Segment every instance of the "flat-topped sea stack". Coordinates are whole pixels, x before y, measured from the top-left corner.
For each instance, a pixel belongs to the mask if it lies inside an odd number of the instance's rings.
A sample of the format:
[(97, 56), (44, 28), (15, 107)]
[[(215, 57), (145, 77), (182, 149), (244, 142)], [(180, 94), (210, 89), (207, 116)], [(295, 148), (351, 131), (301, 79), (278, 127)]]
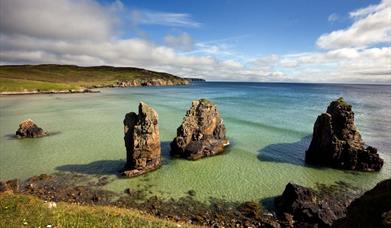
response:
[(383, 165), (383, 160), (380, 158), (376, 148), (370, 146), (365, 147), (359, 131), (355, 125), (354, 120), (354, 114), (351, 105), (347, 104), (341, 96), (338, 100), (331, 102), (327, 109), (327, 112), (319, 115), (314, 125), (312, 141), (309, 148), (306, 152), (305, 161), (310, 164), (316, 165), (327, 166), (341, 169), (363, 171), (379, 171)]
[(137, 176), (156, 169), (161, 165), (161, 150), (158, 123), (158, 115), (156, 111), (148, 105), (142, 102), (140, 102), (138, 109), (138, 115), (134, 112), (127, 113), (123, 122), (124, 124), (124, 137), (126, 149), (126, 155), (127, 159), (123, 175), (129, 177)]
[(197, 160), (204, 157), (220, 154), (224, 152), (224, 147), (229, 144), (225, 134), (225, 126), (216, 105), (206, 99), (200, 99), (200, 100), (192, 102), (192, 106), (187, 112), (182, 123), (177, 130), (177, 136), (171, 143), (171, 153), (173, 156), (177, 156), (192, 160)]
[(47, 132), (43, 130), (43, 129), (39, 127), (30, 119), (27, 119), (20, 122), (19, 127), (16, 132), (16, 137), (19, 138), (35, 138), (42, 137), (47, 135)]

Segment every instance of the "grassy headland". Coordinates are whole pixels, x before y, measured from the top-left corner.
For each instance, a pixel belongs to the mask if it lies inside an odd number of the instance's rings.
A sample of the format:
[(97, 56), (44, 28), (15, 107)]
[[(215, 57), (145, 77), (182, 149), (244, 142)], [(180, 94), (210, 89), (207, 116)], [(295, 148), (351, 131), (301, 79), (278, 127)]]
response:
[(55, 204), (46, 202), (33, 196), (9, 193), (2, 193), (0, 196), (0, 227), (179, 227), (183, 226), (188, 227), (194, 227), (188, 224), (181, 224), (156, 218), (150, 215), (143, 214), (139, 211), (135, 210), (105, 206), (85, 206), (74, 204), (60, 202)]
[(0, 66), (0, 92), (17, 92), (40, 91), (80, 90), (85, 88), (102, 87), (109, 87), (115, 85), (119, 82), (135, 82), (140, 83), (153, 82), (164, 85), (164, 83), (171, 84), (186, 84), (188, 81), (184, 79), (167, 73), (157, 72), (137, 68), (127, 67), (96, 66), (94, 67), (81, 67), (73, 65), (65, 65), (46, 64), (42, 65), (6, 65)]

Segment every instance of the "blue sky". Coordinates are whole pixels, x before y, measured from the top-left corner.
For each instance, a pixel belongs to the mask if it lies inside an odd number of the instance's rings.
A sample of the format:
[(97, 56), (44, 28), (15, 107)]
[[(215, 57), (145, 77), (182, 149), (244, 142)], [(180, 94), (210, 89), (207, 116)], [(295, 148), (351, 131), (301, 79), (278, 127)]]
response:
[(250, 81), (338, 82), (371, 83), (391, 83), (391, 0), (368, 1), (364, 0), (300, 0), (278, 1), (189, 0), (185, 1), (121, 0), (37, 0), (33, 1), (13, 0), (0, 0), (0, 64), (17, 64), (58, 63), (84, 65), (99, 65), (132, 66), (167, 72), (186, 77), (199, 77), (212, 80)]
[[(348, 15), (354, 9), (362, 8), (371, 4), (377, 4), (379, 1), (349, 0), (330, 0), (324, 1), (302, 0), (288, 1), (284, 0), (262, 1), (257, 0), (241, 1), (226, 0), (222, 1), (210, 1), (206, 0), (188, 1), (179, 0), (173, 1), (154, 1), (121, 1), (126, 8), (141, 11), (145, 10), (159, 12), (188, 14), (191, 20), (200, 24), (199, 27), (148, 25), (144, 25), (140, 28), (147, 33), (149, 38), (155, 42), (163, 42), (163, 37), (168, 34), (186, 32), (190, 34), (195, 41), (202, 42), (232, 38), (225, 42), (235, 47), (231, 47), (244, 55), (255, 56), (273, 54), (284, 54), (311, 51), (317, 49), (315, 42), (321, 34), (344, 28), (351, 24), (351, 20)], [(131, 37), (137, 35), (133, 30), (129, 29), (124, 36)], [(338, 16), (337, 21), (329, 21), (328, 17), (333, 14)], [(103, 4), (110, 4), (113, 2), (105, 0)]]

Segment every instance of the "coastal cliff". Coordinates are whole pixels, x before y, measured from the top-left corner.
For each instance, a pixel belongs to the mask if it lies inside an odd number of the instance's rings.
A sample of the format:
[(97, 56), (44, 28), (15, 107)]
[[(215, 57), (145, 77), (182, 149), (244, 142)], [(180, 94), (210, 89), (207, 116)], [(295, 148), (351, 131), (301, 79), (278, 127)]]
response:
[(119, 87), (148, 86), (161, 86), (184, 85), (189, 84), (191, 81), (174, 75), (162, 72), (157, 72), (138, 68), (128, 67), (97, 66), (89, 67), (83, 67), (71, 65), (43, 64), (41, 65), (6, 65), (0, 66), (0, 95), (29, 94), (52, 93), (88, 93), (94, 88)]

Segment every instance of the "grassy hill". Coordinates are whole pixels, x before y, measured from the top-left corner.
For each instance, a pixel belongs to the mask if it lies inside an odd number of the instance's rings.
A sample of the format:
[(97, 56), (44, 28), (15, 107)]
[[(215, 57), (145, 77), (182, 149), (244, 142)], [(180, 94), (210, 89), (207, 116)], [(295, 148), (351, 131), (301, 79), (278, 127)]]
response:
[(89, 88), (94, 86), (103, 87), (112, 85), (119, 81), (130, 81), (135, 80), (142, 81), (157, 80), (170, 81), (176, 84), (185, 84), (186, 80), (182, 78), (166, 73), (150, 71), (143, 69), (128, 67), (95, 66), (93, 67), (81, 67), (73, 65), (65, 65), (45, 64), (43, 65), (6, 65), (0, 66), (0, 92), (39, 91), (49, 91), (68, 90), (72, 89), (76, 90), (84, 88)]
[(159, 219), (147, 214), (144, 214), (136, 210), (104, 206), (83, 206), (75, 204), (65, 203), (61, 202), (57, 203), (55, 207), (50, 207), (50, 204), (33, 196), (22, 195), (18, 195), (10, 193), (0, 193), (0, 227), (196, 227), (196, 226)]

